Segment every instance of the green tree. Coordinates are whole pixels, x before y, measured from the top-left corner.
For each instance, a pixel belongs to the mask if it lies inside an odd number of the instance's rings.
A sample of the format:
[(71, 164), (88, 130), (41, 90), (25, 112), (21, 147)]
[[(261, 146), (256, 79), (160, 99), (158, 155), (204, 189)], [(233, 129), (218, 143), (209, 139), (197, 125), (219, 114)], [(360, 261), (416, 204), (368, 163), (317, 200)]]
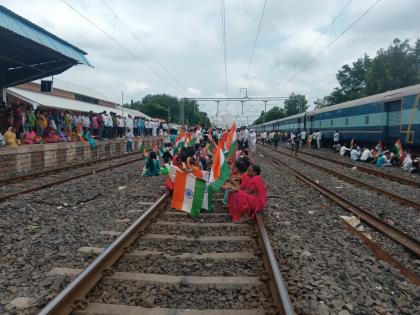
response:
[(418, 39), (414, 47), (411, 47), (408, 40), (395, 39), (387, 49), (380, 49), (372, 60), (366, 53), (363, 58), (360, 58), (350, 66), (346, 65), (342, 66), (336, 75), (339, 85), (328, 95), (315, 101), (316, 108), (320, 108), (387, 91), (415, 84), (420, 83), (420, 40)]
[(289, 95), (289, 98), (284, 101), (284, 106), (285, 116), (290, 116), (303, 112), (305, 112), (308, 107), (307, 105), (308, 101), (306, 100), (305, 95), (297, 94), (293, 93)]
[(364, 96), (365, 89), (366, 85), (366, 76), (371, 65), (372, 61), (366, 53), (363, 58), (360, 58), (350, 66), (346, 64), (339, 70), (336, 76), (339, 83), (340, 87), (335, 89), (331, 96), (333, 98), (333, 102), (336, 103), (356, 99)]
[(415, 50), (414, 48), (416, 59), (416, 63), (417, 77), (416, 81), (419, 82), (420, 82), (420, 39), (417, 39), (415, 46)]
[(180, 113), (181, 105), (184, 105), (184, 118), (190, 125), (199, 124), (203, 126), (210, 126), (210, 121), (206, 113), (200, 111), (197, 102), (193, 100), (183, 99), (179, 100), (178, 98), (164, 94), (157, 94), (155, 95), (146, 95), (142, 101), (137, 101), (130, 105), (128, 107), (142, 112), (152, 117), (167, 120), (169, 119), (170, 122), (181, 123), (181, 117)]
[(366, 76), (366, 95), (371, 95), (384, 92), (386, 91), (400, 88), (418, 83), (418, 76), (416, 66), (416, 51), (409, 44), (409, 39), (402, 41), (396, 38), (387, 50), (381, 49), (378, 51)]
[(315, 109), (319, 109), (333, 105), (333, 102), (332, 102), (330, 97), (328, 96), (326, 96), (322, 98), (318, 98), (318, 99), (314, 101), (315, 107)]
[[(267, 110), (267, 114), (265, 118), (265, 121), (270, 121), (278, 119), (285, 117), (285, 114), (284, 109), (277, 107), (279, 106), (275, 106), (268, 111)], [(265, 112), (263, 111), (262, 111), (258, 119), (255, 120), (253, 124), (259, 124), (264, 122), (264, 116)]]

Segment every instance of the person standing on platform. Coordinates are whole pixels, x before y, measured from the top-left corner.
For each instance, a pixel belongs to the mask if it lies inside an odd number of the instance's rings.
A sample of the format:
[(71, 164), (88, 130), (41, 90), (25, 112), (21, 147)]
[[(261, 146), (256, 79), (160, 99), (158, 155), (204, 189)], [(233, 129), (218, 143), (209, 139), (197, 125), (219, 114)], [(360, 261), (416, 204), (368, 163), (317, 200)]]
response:
[(152, 124), (151, 129), (152, 127), (152, 136), (154, 137), (158, 136), (157, 135), (158, 124), (157, 121), (152, 121), (151, 124)]
[(125, 128), (127, 131), (128, 134), (128, 129), (132, 132), (132, 136), (134, 136), (134, 124), (132, 116), (131, 117), (130, 113), (126, 119), (126, 124)]
[(126, 151), (125, 153), (133, 152), (133, 133), (131, 129), (129, 128), (127, 128), (126, 139)]
[(95, 114), (92, 118), (92, 128), (93, 132), (92, 133), (94, 137), (97, 137), (99, 133), (98, 131), (99, 129), (98, 119), (98, 115)]

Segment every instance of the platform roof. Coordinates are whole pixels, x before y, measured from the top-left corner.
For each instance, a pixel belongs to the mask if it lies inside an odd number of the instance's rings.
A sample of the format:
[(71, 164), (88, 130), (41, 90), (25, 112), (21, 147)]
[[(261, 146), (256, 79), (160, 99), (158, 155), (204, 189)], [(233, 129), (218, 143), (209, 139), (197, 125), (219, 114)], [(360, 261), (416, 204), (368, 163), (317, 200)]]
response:
[(77, 64), (84, 64), (92, 67), (86, 57), (87, 53), (22, 17), (0, 5), (0, 41), (1, 45), (0, 54), (0, 86), (8, 87), (45, 77), (58, 74)]
[(54, 96), (49, 94), (39, 92), (35, 92), (18, 88), (12, 87), (7, 89), (7, 93), (21, 99), (26, 102), (31, 104), (35, 107), (41, 106), (50, 108), (54, 109), (65, 110), (80, 112), (87, 112), (91, 111), (95, 113), (99, 113), (105, 111), (109, 114), (111, 111), (116, 113), (125, 117), (129, 114), (133, 116), (143, 117), (147, 119), (151, 119), (150, 117), (141, 112), (130, 109), (122, 108), (118, 106), (114, 107), (100, 105), (88, 103), (72, 99)]

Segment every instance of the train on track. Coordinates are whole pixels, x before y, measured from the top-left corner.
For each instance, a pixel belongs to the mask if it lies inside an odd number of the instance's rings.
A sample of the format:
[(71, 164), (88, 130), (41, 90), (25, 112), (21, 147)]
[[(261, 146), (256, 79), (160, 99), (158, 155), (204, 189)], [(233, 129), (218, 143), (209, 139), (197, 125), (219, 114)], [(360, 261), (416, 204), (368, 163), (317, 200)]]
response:
[(420, 148), (420, 84), (411, 86), (366, 97), (335, 105), (256, 125), (248, 126), (258, 133), (265, 131), (297, 131), (305, 129), (311, 133), (317, 129), (321, 131), (325, 140), (332, 141), (335, 130), (340, 130), (340, 141), (350, 141), (354, 138), (357, 142), (376, 143), (380, 141), (390, 144), (399, 138), (403, 144)]

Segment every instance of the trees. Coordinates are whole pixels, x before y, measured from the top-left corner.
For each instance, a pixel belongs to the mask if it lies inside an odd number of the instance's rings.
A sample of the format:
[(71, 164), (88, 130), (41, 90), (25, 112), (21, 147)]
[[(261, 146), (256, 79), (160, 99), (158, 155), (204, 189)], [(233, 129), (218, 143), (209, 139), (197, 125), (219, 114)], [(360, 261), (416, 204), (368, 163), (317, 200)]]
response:
[(415, 49), (410, 46), (408, 39), (403, 41), (396, 38), (387, 50), (381, 49), (377, 52), (377, 56), (373, 59), (372, 64), (366, 76), (366, 94), (369, 95), (375, 94), (419, 83), (416, 68), (416, 56)]
[(269, 121), (282, 118), (293, 115), (303, 112), (308, 108), (307, 104), (308, 102), (304, 95), (292, 93), (290, 94), (288, 99), (284, 101), (284, 108), (280, 108), (277, 106), (275, 106), (268, 111), (267, 112), (265, 118), (264, 116), (265, 112), (263, 110), (257, 120), (255, 120), (253, 124), (260, 124), (265, 121)]
[[(285, 113), (284, 109), (277, 107), (279, 106), (275, 106), (268, 111), (267, 110), (267, 114), (265, 118), (265, 121), (269, 121), (282, 118), (285, 117)], [(264, 111), (262, 111), (258, 119), (255, 120), (253, 124), (259, 124), (264, 122)]]
[(290, 97), (284, 101), (284, 110), (286, 115), (284, 116), (289, 116), (297, 114), (303, 112), (308, 108), (307, 104), (308, 102), (305, 97), (305, 95), (304, 95), (292, 93), (288, 96)]
[(184, 107), (184, 119), (191, 125), (199, 124), (203, 126), (210, 126), (210, 121), (206, 113), (199, 111), (199, 106), (196, 101), (192, 100), (184, 99), (179, 100), (178, 98), (165, 94), (157, 94), (155, 95), (146, 95), (142, 101), (137, 101), (130, 105), (128, 107), (142, 112), (154, 118), (169, 120), (170, 122), (181, 123), (180, 108), (182, 104)]
[(395, 39), (387, 49), (381, 49), (377, 52), (376, 56), (372, 59), (366, 54), (351, 65), (343, 65), (336, 75), (339, 85), (328, 95), (315, 101), (316, 108), (320, 108), (352, 100), (366, 96), (372, 95), (399, 88), (415, 84), (420, 83), (420, 40), (417, 41), (414, 47), (411, 47), (408, 40)]

